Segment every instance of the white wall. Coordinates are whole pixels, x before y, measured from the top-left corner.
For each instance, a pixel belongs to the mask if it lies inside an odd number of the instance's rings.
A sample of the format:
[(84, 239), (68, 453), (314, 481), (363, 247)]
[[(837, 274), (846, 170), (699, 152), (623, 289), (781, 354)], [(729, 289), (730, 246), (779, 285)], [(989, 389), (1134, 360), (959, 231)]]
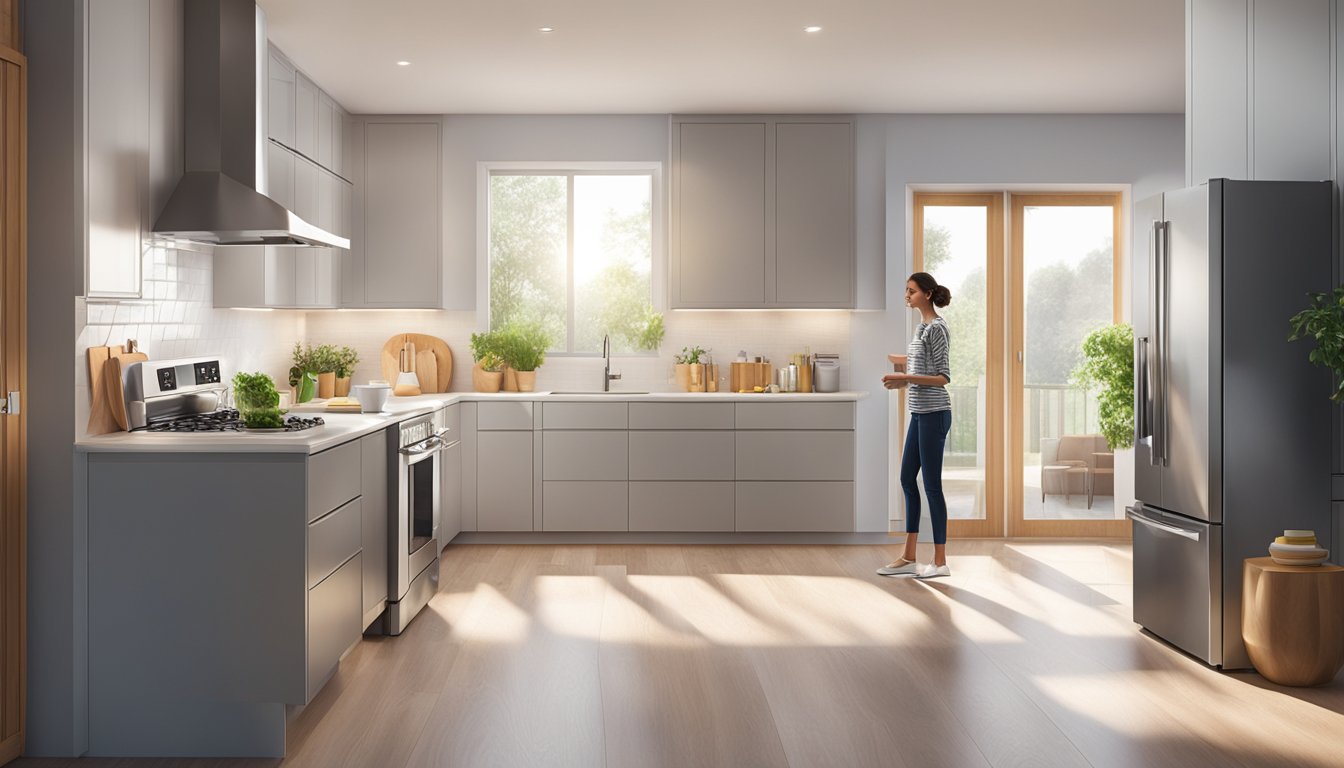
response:
[[(911, 185), (964, 184), (992, 189), (1030, 184), (1129, 184), (1133, 200), (1183, 186), (1183, 119), (1182, 115), (1072, 116), (901, 115), (864, 117), (860, 132), (885, 131), (885, 287), (885, 311), (855, 313), (851, 319), (851, 388), (875, 390), (879, 394), (859, 402), (856, 498), (860, 531), (887, 531), (889, 457), (887, 424), (891, 414), (886, 392), (876, 388), (887, 369), (886, 352), (905, 348), (912, 328), (910, 312), (903, 308), (904, 279), (912, 270), (906, 189)], [(860, 165), (873, 159), (860, 156)]]

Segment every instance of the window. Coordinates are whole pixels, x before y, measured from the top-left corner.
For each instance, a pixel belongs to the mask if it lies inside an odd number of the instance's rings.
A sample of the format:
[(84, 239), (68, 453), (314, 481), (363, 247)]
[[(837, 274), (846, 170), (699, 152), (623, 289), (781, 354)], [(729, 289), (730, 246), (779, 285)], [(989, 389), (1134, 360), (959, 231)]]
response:
[(646, 347), (640, 342), (652, 325), (662, 326), (652, 303), (656, 218), (657, 168), (649, 165), (641, 168), (592, 166), (581, 169), (489, 169), (487, 191), (488, 241), (487, 245), (489, 328), (494, 329), (513, 323), (538, 323), (551, 332), (554, 353), (600, 354), (604, 335), (611, 336), (612, 352), (629, 353)]

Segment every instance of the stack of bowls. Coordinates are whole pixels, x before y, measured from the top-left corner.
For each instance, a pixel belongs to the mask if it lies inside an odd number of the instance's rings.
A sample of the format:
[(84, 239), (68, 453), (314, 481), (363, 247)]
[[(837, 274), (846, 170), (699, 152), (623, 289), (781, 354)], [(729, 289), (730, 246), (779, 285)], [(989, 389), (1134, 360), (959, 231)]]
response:
[(1325, 562), (1329, 555), (1329, 551), (1318, 546), (1314, 531), (1308, 530), (1285, 530), (1283, 536), (1277, 537), (1269, 547), (1270, 556), (1275, 564), (1291, 566), (1317, 566)]

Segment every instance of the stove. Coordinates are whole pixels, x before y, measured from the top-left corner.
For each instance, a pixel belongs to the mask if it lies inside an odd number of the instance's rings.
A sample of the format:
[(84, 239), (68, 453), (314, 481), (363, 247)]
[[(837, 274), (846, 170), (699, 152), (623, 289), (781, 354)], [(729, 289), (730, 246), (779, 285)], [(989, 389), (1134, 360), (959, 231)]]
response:
[(212, 412), (186, 415), (162, 420), (151, 423), (144, 430), (150, 432), (166, 432), (181, 433), (258, 431), (273, 432), (296, 432), (323, 425), (325, 421), (320, 417), (307, 418), (291, 416), (286, 419), (283, 427), (263, 430), (249, 430), (245, 427), (237, 410), (230, 408), (223, 408)]

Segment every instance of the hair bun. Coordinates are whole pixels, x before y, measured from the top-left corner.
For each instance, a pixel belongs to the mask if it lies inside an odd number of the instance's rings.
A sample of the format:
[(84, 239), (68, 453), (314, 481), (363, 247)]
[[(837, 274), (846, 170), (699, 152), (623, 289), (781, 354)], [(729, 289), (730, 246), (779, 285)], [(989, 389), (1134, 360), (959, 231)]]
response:
[(940, 284), (933, 289), (931, 297), (932, 303), (939, 308), (948, 306), (951, 301), (951, 291), (947, 287)]

